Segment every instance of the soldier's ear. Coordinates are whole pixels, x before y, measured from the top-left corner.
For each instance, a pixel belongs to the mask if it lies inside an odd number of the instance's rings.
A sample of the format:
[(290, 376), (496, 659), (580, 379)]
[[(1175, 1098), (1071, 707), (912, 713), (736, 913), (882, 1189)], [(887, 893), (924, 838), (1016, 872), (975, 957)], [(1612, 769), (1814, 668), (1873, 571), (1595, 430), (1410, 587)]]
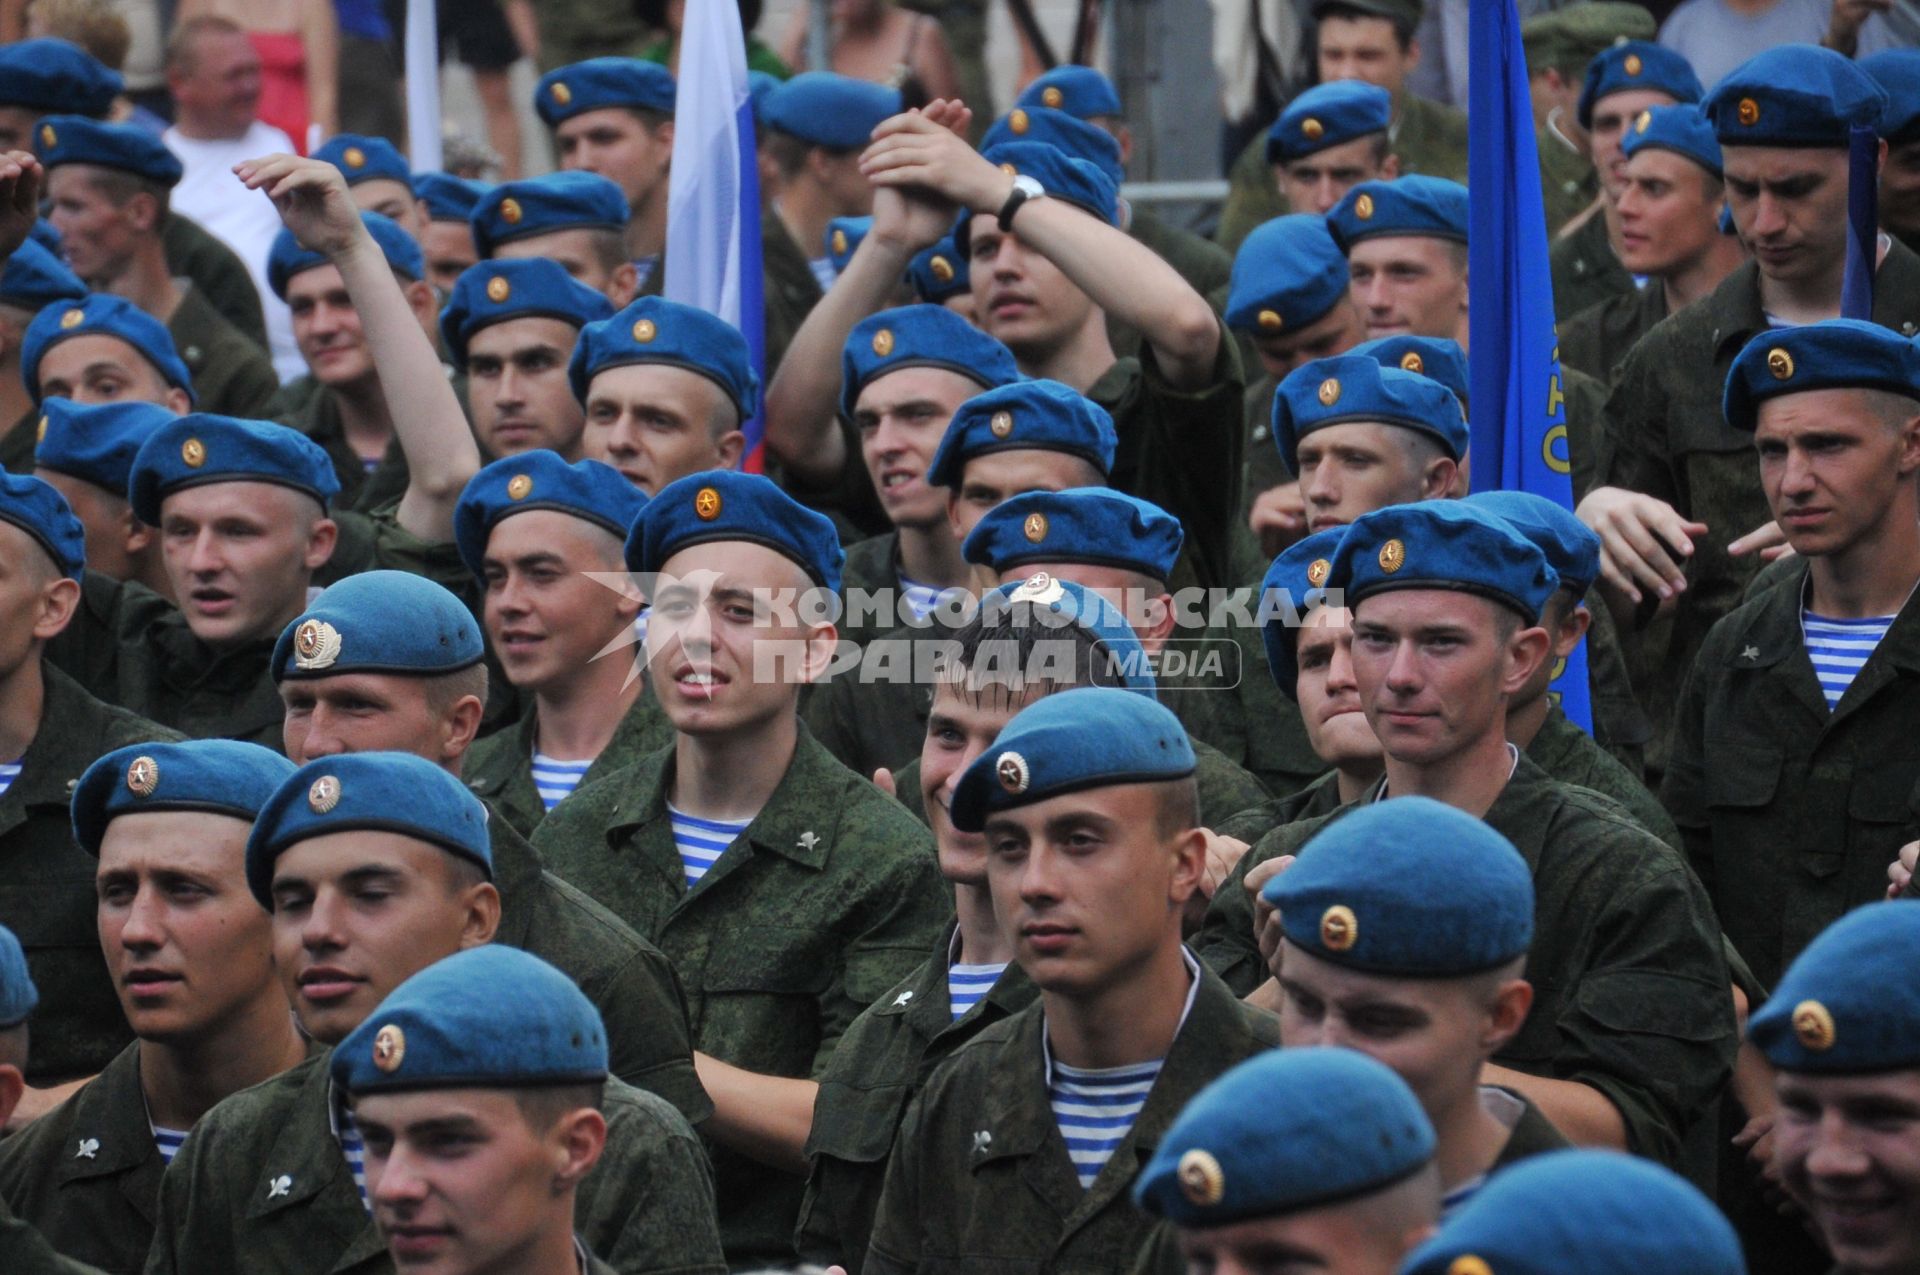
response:
[(43, 591), (41, 608), (33, 626), (33, 638), (42, 641), (50, 641), (66, 629), (73, 618), (80, 598), (80, 585), (70, 577), (62, 575), (51, 581)]
[(0, 1127), (10, 1120), (24, 1093), (25, 1087), (23, 1073), (19, 1067), (11, 1064), (0, 1064)]
[(1552, 643), (1546, 629), (1536, 624), (1517, 630), (1508, 643), (1506, 672), (1502, 679), (1501, 693), (1510, 697), (1519, 693), (1533, 677), (1543, 662), (1550, 658)]
[(607, 1135), (607, 1123), (601, 1112), (589, 1107), (582, 1107), (567, 1113), (556, 1124), (554, 1132), (555, 1170), (554, 1187), (563, 1190), (576, 1186), (596, 1164), (604, 1151)]

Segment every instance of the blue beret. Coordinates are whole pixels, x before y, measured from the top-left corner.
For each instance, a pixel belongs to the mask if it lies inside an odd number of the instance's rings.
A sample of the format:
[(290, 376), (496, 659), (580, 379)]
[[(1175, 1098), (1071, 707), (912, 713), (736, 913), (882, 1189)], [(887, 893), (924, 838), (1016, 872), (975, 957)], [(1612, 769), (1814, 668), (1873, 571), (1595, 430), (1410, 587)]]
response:
[(0, 272), (0, 302), (32, 313), (59, 301), (76, 301), (87, 296), (87, 286), (55, 253), (32, 239), (22, 242), (8, 258)]
[[(1333, 555), (1345, 533), (1346, 526), (1326, 528), (1297, 541), (1273, 560), (1262, 581), (1262, 602), (1271, 601), (1276, 610), (1264, 619), (1262, 635), (1269, 669), (1279, 689), (1291, 700), (1297, 699), (1297, 647), (1298, 625), (1287, 622), (1296, 618), (1303, 619), (1310, 606), (1315, 605), (1328, 578)], [(1283, 610), (1280, 598), (1269, 598), (1277, 590), (1284, 592), (1286, 605)]]
[(125, 171), (143, 179), (170, 188), (180, 180), (184, 166), (156, 135), (135, 125), (105, 123), (80, 115), (45, 116), (34, 130), (34, 149), (47, 171), (65, 164), (82, 164)]
[(1622, 152), (1629, 158), (1643, 149), (1661, 149), (1674, 152), (1694, 161), (1718, 178), (1723, 172), (1722, 152), (1711, 125), (1699, 107), (1693, 103), (1651, 108), (1640, 113), (1624, 133)]
[(238, 740), (202, 739), (179, 742), (152, 742), (129, 745), (107, 753), (93, 762), (79, 779), (70, 803), (75, 840), (84, 851), (97, 857), (109, 823), (119, 815), (169, 811), (199, 812), (227, 816), (251, 825), (274, 792), (297, 769), (291, 761), (266, 747)]
[(1746, 61), (1715, 85), (1702, 104), (1722, 146), (1839, 147), (1849, 145), (1851, 125), (1879, 127), (1890, 101), (1875, 80), (1846, 57), (1829, 49), (1805, 43), (1776, 46)]
[(1494, 513), (1462, 501), (1441, 499), (1391, 506), (1365, 514), (1350, 525), (1333, 559), (1327, 587), (1344, 590), (1350, 608), (1376, 593), (1408, 588), (1455, 590), (1478, 594), (1512, 608), (1534, 622), (1560, 582), (1538, 546)]
[(881, 311), (861, 321), (852, 329), (843, 348), (840, 410), (850, 420), (862, 390), (875, 379), (906, 367), (935, 367), (968, 377), (987, 390), (1007, 385), (1022, 379), (1011, 353), (1002, 343), (942, 306), (923, 304)]
[(1452, 391), (1464, 407), (1469, 398), (1470, 388), (1466, 353), (1457, 341), (1453, 339), (1398, 334), (1362, 342), (1346, 351), (1348, 355), (1372, 358), (1386, 368), (1395, 368), (1437, 381)]
[(952, 297), (970, 292), (970, 270), (967, 256), (959, 250), (950, 232), (939, 241), (916, 254), (909, 263), (907, 278), (914, 293), (921, 302), (938, 304)]
[(491, 880), (493, 869), (487, 809), (462, 781), (439, 766), (411, 753), (373, 751), (329, 756), (312, 761), (286, 776), (262, 806), (247, 844), (246, 875), (251, 893), (270, 911), (274, 863), (287, 848), (301, 841), (348, 830), (375, 830), (395, 833), (425, 842), (479, 865)]
[(727, 395), (743, 421), (758, 412), (760, 387), (744, 336), (730, 324), (707, 311), (654, 296), (644, 296), (607, 318), (584, 326), (570, 362), (569, 375), (575, 398), (585, 404), (592, 379), (605, 369), (630, 365), (659, 363), (682, 368), (712, 379)]
[(486, 653), (480, 627), (468, 607), (446, 588), (421, 576), (400, 570), (372, 570), (348, 576), (324, 590), (279, 635), (269, 665), (276, 682), (359, 673), (438, 676), (480, 664)]
[(71, 303), (44, 306), (29, 325), (22, 342), (21, 367), (24, 384), (36, 402), (41, 398), (38, 373), (40, 361), (49, 349), (67, 339), (88, 335), (105, 335), (121, 339), (147, 360), (169, 385), (184, 391), (192, 402), (195, 398), (191, 376), (164, 324), (123, 297), (93, 292)]
[(236, 418), (208, 413), (195, 413), (170, 420), (154, 430), (135, 455), (127, 493), (136, 518), (149, 526), (159, 527), (163, 499), (174, 490), (220, 482), (266, 482), (288, 487), (312, 497), (325, 509), (340, 489), (332, 461), (324, 449), (298, 431), (276, 423)]
[(1599, 537), (1564, 506), (1544, 496), (1524, 491), (1489, 490), (1470, 495), (1467, 502), (1503, 519), (1539, 547), (1563, 586), (1582, 598), (1597, 580), (1600, 568), (1601, 543)]
[(1350, 275), (1347, 261), (1327, 229), (1324, 217), (1312, 214), (1289, 214), (1267, 221), (1250, 232), (1234, 256), (1224, 319), (1230, 329), (1259, 336), (1273, 336), (1305, 327), (1324, 317), (1349, 293)]
[(426, 204), (429, 220), (468, 223), (475, 208), (490, 188), (488, 184), (473, 181), (438, 172), (416, 174), (411, 184), (414, 195)]
[(1746, 1275), (1747, 1268), (1733, 1228), (1707, 1197), (1681, 1177), (1660, 1165), (1615, 1151), (1565, 1149), (1531, 1157), (1497, 1173), (1443, 1222), (1438, 1233), (1407, 1256), (1399, 1275), (1457, 1275), (1464, 1271), (1491, 1271), (1503, 1275), (1665, 1275)]
[(105, 116), (124, 87), (122, 77), (75, 44), (51, 36), (0, 45), (0, 105), (22, 107), (39, 112), (72, 112), (98, 118)]
[(403, 981), (331, 1054), (330, 1066), (335, 1085), (356, 1096), (437, 1088), (518, 1088), (597, 1083), (607, 1079), (609, 1051), (602, 1016), (571, 978), (531, 953), (491, 942), (442, 959)]
[(1388, 130), (1391, 117), (1392, 95), (1385, 89), (1362, 80), (1341, 80), (1317, 85), (1295, 96), (1267, 132), (1266, 157), (1269, 165), (1280, 165), (1359, 138)]
[(1100, 594), (1076, 582), (1041, 573), (999, 586), (982, 601), (990, 616), (1002, 604), (1007, 609), (1022, 603), (1041, 609), (1070, 622), (1099, 640), (1111, 661), (1111, 669), (1119, 674), (1124, 688), (1156, 698), (1157, 683), (1140, 638), (1122, 611)]
[[(391, 269), (417, 282), (425, 276), (424, 255), (416, 240), (395, 222), (379, 213), (365, 212), (360, 216)], [(276, 236), (270, 248), (267, 265), (270, 286), (275, 294), (284, 302), (290, 281), (299, 274), (318, 267), (332, 264), (326, 256), (303, 247), (290, 230), (282, 229)]]
[[(1118, 214), (1118, 185), (1096, 164), (1067, 154), (1056, 146), (1036, 141), (1004, 142), (985, 151), (984, 158), (1014, 174), (1034, 177), (1049, 196), (1085, 210), (1108, 224), (1115, 224)], [(953, 232), (954, 241), (964, 252), (970, 250), (971, 209), (962, 209)]]
[(1178, 719), (1157, 701), (1129, 690), (1095, 687), (1047, 696), (1024, 708), (1009, 721), (991, 746), (969, 765), (955, 788), (950, 815), (956, 829), (979, 832), (992, 814), (1086, 789), (1174, 780), (1191, 776), (1196, 765), (1191, 740)]
[(341, 172), (350, 186), (366, 180), (392, 180), (412, 188), (412, 173), (408, 161), (392, 143), (383, 137), (344, 133), (330, 138), (312, 154), (312, 158), (330, 163)]
[(550, 128), (581, 114), (607, 108), (645, 109), (670, 116), (675, 112), (676, 80), (663, 64), (634, 58), (605, 56), (584, 60), (549, 71), (539, 79), (534, 95), (534, 106), (542, 121)]
[(1819, 1073), (1869, 1073), (1920, 1068), (1920, 988), (1912, 974), (1920, 965), (1920, 910), (1908, 899), (1869, 903), (1845, 914), (1813, 939), (1790, 965), (1768, 1001), (1751, 1015), (1749, 1037), (1775, 1067), (1789, 1071)]
[(1429, 1119), (1407, 1083), (1387, 1065), (1348, 1048), (1310, 1047), (1267, 1051), (1234, 1066), (1192, 1097), (1169, 1128), (1134, 1186), (1134, 1201), (1141, 1209), (1183, 1228), (1209, 1228), (1338, 1204), (1375, 1193), (1403, 1181), (1432, 1162), (1437, 1140)]
[(617, 470), (596, 460), (582, 460), (571, 465), (551, 450), (539, 449), (497, 460), (481, 469), (467, 484), (456, 506), (454, 536), (461, 559), (476, 578), (484, 581), (484, 557), (491, 531), (500, 521), (515, 514), (535, 510), (558, 511), (599, 526), (623, 542), (648, 498)]
[(874, 220), (872, 216), (836, 217), (831, 219), (823, 241), (823, 246), (836, 274), (844, 270), (859, 245), (870, 231)]
[(34, 539), (63, 575), (79, 580), (85, 565), (84, 528), (58, 490), (40, 478), (0, 471), (0, 520), (18, 527)]
[(1759, 405), (1766, 400), (1784, 395), (1831, 388), (1879, 389), (1911, 399), (1920, 399), (1920, 345), (1874, 323), (1850, 319), (1837, 319), (1761, 332), (1740, 351), (1729, 370), (1722, 406), (1728, 424), (1747, 433), (1756, 429)]
[(1874, 80), (1887, 95), (1889, 100), (1880, 125), (1881, 135), (1894, 143), (1910, 141), (1916, 124), (1920, 124), (1920, 50), (1908, 48), (1889, 49), (1858, 59), (1857, 66)]
[(769, 94), (783, 82), (781, 78), (765, 71), (748, 69), (748, 91), (756, 126), (760, 128), (765, 128), (764, 104)]
[(628, 569), (643, 573), (658, 573), (668, 559), (684, 548), (711, 542), (742, 541), (761, 545), (792, 559), (820, 587), (838, 593), (844, 556), (834, 524), (828, 518), (799, 504), (765, 476), (734, 471), (711, 470), (682, 477), (662, 488), (643, 508), (626, 539), (625, 554)]
[(982, 137), (979, 148), (983, 153), (1003, 144), (1017, 142), (1042, 143), (1056, 147), (1066, 155), (1092, 163), (1117, 186), (1125, 179), (1119, 144), (1113, 135), (1066, 112), (1042, 107), (1016, 107), (992, 125)]
[(94, 405), (81, 405), (61, 397), (43, 401), (35, 459), (36, 466), (85, 481), (125, 499), (136, 455), (148, 437), (175, 418), (175, 414), (157, 405), (132, 399)]
[(1452, 390), (1430, 376), (1382, 365), (1375, 357), (1351, 352), (1302, 364), (1281, 381), (1271, 411), (1273, 438), (1289, 471), (1297, 474), (1299, 441), (1320, 428), (1354, 422), (1372, 422), (1399, 426), (1430, 436), (1456, 462), (1466, 453), (1470, 437), (1461, 401)]
[(29, 970), (22, 946), (12, 930), (0, 924), (0, 1030), (9, 1030), (27, 1021), (38, 1004), (39, 998)]
[(1034, 562), (1103, 565), (1136, 572), (1162, 582), (1170, 578), (1185, 538), (1180, 521), (1155, 504), (1107, 487), (1082, 487), (1056, 491), (1031, 491), (1012, 496), (985, 514), (965, 539), (961, 550), (967, 562), (986, 565), (996, 573)]
[(1037, 378), (1013, 382), (966, 400), (954, 413), (928, 472), (927, 481), (936, 486), (957, 487), (967, 462), (974, 457), (999, 451), (1030, 449), (1063, 452), (1083, 458), (1105, 475), (1110, 474), (1117, 446), (1117, 436), (1111, 416), (1104, 408), (1061, 382)]
[(498, 184), (487, 191), (475, 207), (469, 222), (480, 257), (492, 257), (500, 244), (524, 238), (577, 229), (624, 231), (631, 211), (621, 187), (602, 175), (581, 170), (551, 173), (541, 177)]
[(1353, 187), (1327, 215), (1328, 228), (1344, 253), (1350, 253), (1354, 244), (1372, 237), (1417, 236), (1467, 242), (1468, 192), (1460, 183), (1434, 177), (1414, 175), (1387, 181), (1368, 181)]
[(766, 127), (830, 149), (844, 151), (862, 149), (869, 143), (872, 133), (883, 121), (903, 111), (902, 98), (898, 89), (830, 72), (809, 71), (797, 75), (766, 92), (760, 115)]
[(1112, 82), (1099, 70), (1086, 66), (1068, 64), (1054, 67), (1032, 81), (1017, 97), (1015, 105), (1030, 109), (1042, 107), (1060, 110), (1083, 120), (1093, 117), (1117, 117), (1123, 115), (1123, 108)]
[(578, 282), (556, 263), (543, 258), (518, 258), (482, 261), (464, 271), (454, 285), (441, 316), (440, 326), (444, 342), (456, 365), (465, 368), (471, 337), (479, 331), (500, 322), (529, 317), (554, 318), (580, 328), (611, 316), (614, 308), (605, 295)]
[(56, 256), (60, 255), (63, 241), (59, 230), (43, 216), (34, 222), (28, 233), (28, 238)]
[(1427, 797), (1407, 796), (1366, 804), (1328, 824), (1305, 844), (1293, 866), (1267, 883), (1261, 897), (1280, 911), (1285, 938), (1296, 947), (1329, 963), (1371, 974), (1419, 978), (1455, 978), (1489, 971), (1526, 955), (1534, 934), (1534, 891), (1530, 868), (1512, 843), (1480, 819)]
[(1614, 45), (1593, 58), (1588, 65), (1575, 112), (1582, 128), (1591, 127), (1594, 107), (1601, 98), (1628, 91), (1651, 91), (1664, 93), (1678, 103), (1698, 103), (1704, 94), (1704, 89), (1695, 71), (1684, 56), (1662, 45), (1646, 40), (1633, 40)]

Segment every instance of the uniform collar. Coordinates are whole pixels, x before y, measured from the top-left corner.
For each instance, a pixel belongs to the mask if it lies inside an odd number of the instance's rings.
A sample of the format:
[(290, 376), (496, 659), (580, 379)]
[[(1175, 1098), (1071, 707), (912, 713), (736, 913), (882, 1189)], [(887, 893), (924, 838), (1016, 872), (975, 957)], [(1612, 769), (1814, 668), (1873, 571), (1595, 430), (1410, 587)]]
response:
[(22, 771), (4, 796), (0, 796), (0, 805), (17, 803), (22, 807), (67, 806), (82, 774), (99, 755), (107, 708), (87, 694), (73, 679), (43, 659), (41, 666), (45, 694), (39, 727), (21, 760)]
[[(1730, 347), (1736, 349), (1770, 327), (1761, 302), (1758, 266), (1750, 259), (1732, 271), (1708, 297), (1700, 302), (1711, 325), (1711, 341), (1717, 363)], [(1876, 271), (1872, 321), (1911, 338), (1920, 330), (1920, 258), (1895, 237)]]
[(153, 1193), (128, 1192), (130, 1200), (151, 1220), (163, 1163), (153, 1136), (139, 1073), (139, 1041), (134, 1042), (113, 1059), (100, 1074), (71, 1098), (70, 1134), (62, 1146), (53, 1169), (62, 1183), (112, 1176), (149, 1167)]

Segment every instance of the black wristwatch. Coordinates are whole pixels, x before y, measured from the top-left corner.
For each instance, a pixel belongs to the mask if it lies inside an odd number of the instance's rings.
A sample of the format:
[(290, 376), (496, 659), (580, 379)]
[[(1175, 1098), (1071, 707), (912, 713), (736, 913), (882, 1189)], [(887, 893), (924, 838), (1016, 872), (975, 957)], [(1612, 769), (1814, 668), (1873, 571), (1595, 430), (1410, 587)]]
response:
[(1013, 178), (1013, 189), (997, 215), (998, 226), (1003, 233), (1011, 232), (1013, 217), (1025, 202), (1044, 197), (1047, 192), (1036, 178), (1026, 175), (1018, 175)]

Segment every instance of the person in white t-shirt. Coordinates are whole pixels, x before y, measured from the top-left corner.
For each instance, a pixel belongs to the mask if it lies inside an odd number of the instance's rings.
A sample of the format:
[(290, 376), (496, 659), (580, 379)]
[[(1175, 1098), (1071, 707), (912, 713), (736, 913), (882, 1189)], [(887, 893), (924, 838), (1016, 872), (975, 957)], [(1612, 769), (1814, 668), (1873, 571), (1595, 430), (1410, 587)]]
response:
[(261, 79), (260, 58), (240, 27), (225, 19), (205, 16), (180, 24), (169, 41), (166, 63), (167, 79), (176, 107), (176, 123), (163, 134), (164, 143), (181, 159), (185, 174), (172, 192), (172, 208), (203, 226), (239, 254), (253, 278), (264, 309), (274, 367), (283, 382), (305, 373), (305, 365), (294, 341), (288, 309), (268, 284), (267, 263), (270, 247), (283, 223), (266, 195), (246, 190), (232, 172), (234, 164), (274, 153), (291, 153), (296, 148), (285, 133), (257, 119)]

